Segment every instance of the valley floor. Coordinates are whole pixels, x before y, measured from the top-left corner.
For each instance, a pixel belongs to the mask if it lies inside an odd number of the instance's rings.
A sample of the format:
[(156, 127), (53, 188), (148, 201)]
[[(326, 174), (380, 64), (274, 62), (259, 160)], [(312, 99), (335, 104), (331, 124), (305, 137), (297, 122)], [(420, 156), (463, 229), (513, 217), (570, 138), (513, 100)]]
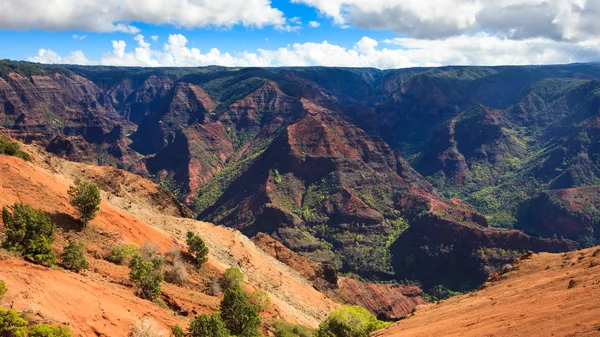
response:
[(600, 336), (600, 246), (585, 250), (563, 254), (536, 254), (529, 258), (516, 261), (511, 271), (497, 277), (484, 285), (482, 290), (473, 293), (455, 297), (437, 304), (421, 305), (413, 316), (375, 333), (373, 337), (410, 336), (479, 336)]

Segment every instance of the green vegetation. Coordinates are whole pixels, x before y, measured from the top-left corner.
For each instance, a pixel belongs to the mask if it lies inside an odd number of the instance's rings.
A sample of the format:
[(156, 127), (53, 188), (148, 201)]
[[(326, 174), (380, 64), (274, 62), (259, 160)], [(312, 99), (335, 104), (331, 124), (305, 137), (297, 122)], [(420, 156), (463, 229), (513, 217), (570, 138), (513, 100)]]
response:
[(198, 235), (192, 232), (187, 231), (186, 240), (189, 252), (193, 255), (196, 263), (198, 267), (202, 266), (208, 259), (208, 255), (209, 251), (202, 238)]
[(79, 219), (85, 227), (92, 220), (95, 218), (100, 208), (99, 207), (101, 200), (100, 192), (97, 186), (93, 183), (83, 181), (79, 179), (75, 179), (74, 185), (70, 186), (68, 193), (69, 194), (70, 202), (79, 212)]
[(0, 300), (2, 300), (7, 291), (8, 290), (5, 282), (1, 280), (0, 281)]
[(171, 333), (173, 337), (185, 337), (185, 333), (183, 329), (181, 328), (179, 324), (176, 324), (172, 329)]
[(248, 301), (257, 308), (259, 312), (266, 312), (270, 309), (271, 305), (271, 301), (270, 298), (266, 292), (260, 289), (258, 289), (248, 294)]
[(110, 254), (107, 258), (107, 260), (113, 263), (118, 264), (124, 264), (136, 251), (138, 247), (134, 244), (126, 244), (122, 243), (117, 245), (112, 248)]
[(225, 272), (223, 276), (223, 287), (225, 290), (230, 288), (234, 286), (240, 286), (244, 279), (244, 275), (243, 274), (238, 268), (234, 267), (229, 267)]
[(256, 307), (249, 303), (246, 295), (240, 286), (236, 284), (230, 287), (225, 291), (223, 300), (220, 305), (221, 317), (230, 333), (233, 335), (244, 337), (254, 337), (259, 336), (259, 332), (260, 320), (258, 311)]
[(18, 313), (14, 310), (10, 309), (5, 309), (0, 306), (0, 336), (19, 337), (25, 337), (27, 334), (27, 328), (28, 322), (20, 317)]
[(157, 300), (161, 294), (161, 283), (163, 280), (163, 270), (162, 272), (163, 258), (158, 254), (141, 249), (140, 251), (134, 254), (129, 264), (130, 270), (130, 280), (140, 287), (140, 297), (153, 301)]
[(29, 332), (28, 337), (71, 337), (71, 333), (69, 329), (65, 327), (56, 326), (52, 326), (44, 324), (40, 324), (32, 327)]
[(22, 203), (15, 203), (12, 208), (12, 215), (7, 207), (3, 207), (2, 215), (3, 221), (6, 227), (6, 240), (2, 245), (9, 250), (19, 252), (26, 258), (36, 263), (47, 264), (51, 265), (56, 263), (56, 258), (52, 250), (51, 244), (54, 242), (55, 225), (51, 222), (47, 215), (42, 212)]
[(314, 331), (304, 326), (300, 325), (292, 324), (279, 319), (278, 319), (273, 322), (272, 327), (275, 337), (314, 337)]
[(316, 337), (366, 337), (373, 332), (386, 327), (389, 323), (380, 321), (367, 310), (364, 308), (357, 306), (346, 306), (331, 313), (327, 320), (319, 325), (319, 328), (316, 333)]
[(66, 268), (73, 271), (78, 272), (83, 269), (88, 269), (89, 263), (85, 257), (85, 248), (82, 242), (75, 241), (71, 241), (64, 249), (63, 253), (61, 257), (62, 261)]
[(174, 174), (170, 174), (158, 183), (162, 187), (174, 196), (177, 200), (181, 200), (181, 197), (185, 195), (184, 194), (183, 185), (179, 183), (174, 179)]
[(22, 159), (27, 161), (31, 161), (31, 158), (29, 154), (21, 150), (19, 143), (15, 142), (11, 142), (7, 139), (4, 136), (0, 135), (0, 155), (14, 156)]
[(211, 315), (200, 315), (191, 321), (188, 331), (190, 337), (229, 337), (229, 332), (227, 329), (225, 324), (218, 313), (214, 313)]

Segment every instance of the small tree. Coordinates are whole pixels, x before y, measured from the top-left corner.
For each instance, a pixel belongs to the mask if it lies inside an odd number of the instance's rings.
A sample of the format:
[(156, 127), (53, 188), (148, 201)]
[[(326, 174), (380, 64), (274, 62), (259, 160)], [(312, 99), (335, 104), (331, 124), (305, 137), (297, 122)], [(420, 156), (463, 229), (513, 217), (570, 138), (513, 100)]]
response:
[(138, 247), (134, 244), (126, 244), (122, 243), (113, 247), (110, 254), (107, 258), (107, 260), (113, 263), (118, 264), (124, 264), (136, 251)]
[(70, 186), (68, 193), (70, 198), (70, 203), (79, 211), (79, 220), (86, 226), (95, 218), (100, 208), (99, 207), (101, 200), (100, 192), (98, 188), (95, 184), (82, 181), (79, 179), (75, 179), (74, 185)]
[(0, 306), (0, 336), (21, 337), (25, 337), (27, 334), (27, 326), (28, 322), (20, 317), (16, 311), (9, 309), (5, 309)]
[(190, 322), (190, 325), (188, 330), (190, 337), (229, 337), (229, 332), (226, 327), (224, 322), (221, 319), (219, 313), (214, 313), (211, 315), (200, 315)]
[(376, 330), (386, 327), (388, 323), (380, 321), (367, 310), (359, 306), (344, 306), (344, 307), (333, 312), (332, 312), (327, 320), (319, 325), (319, 329), (317, 330), (316, 337), (366, 337)]
[(234, 267), (229, 267), (225, 272), (223, 276), (223, 287), (225, 290), (233, 286), (237, 285), (239, 286), (243, 282), (244, 276), (242, 272), (238, 268)]
[(259, 312), (265, 312), (269, 310), (271, 305), (271, 302), (269, 297), (267, 293), (260, 289), (258, 289), (253, 292), (249, 294), (248, 295), (248, 299), (250, 303), (256, 307)]
[(78, 272), (83, 269), (88, 269), (89, 263), (85, 257), (85, 248), (83, 243), (76, 241), (72, 241), (65, 247), (62, 256), (62, 261), (66, 268), (73, 271)]
[(7, 291), (8, 290), (5, 282), (0, 280), (0, 300), (2, 300)]
[(175, 337), (184, 337), (185, 335), (184, 330), (180, 327), (179, 323), (172, 328), (172, 336)]
[(153, 301), (159, 298), (161, 291), (161, 283), (163, 279), (163, 275), (162, 268), (163, 260), (161, 256), (155, 256), (151, 257), (145, 256), (139, 253), (135, 253), (129, 264), (130, 270), (130, 280), (140, 286), (141, 294), (140, 292), (141, 297)]
[(55, 227), (46, 214), (27, 205), (22, 203), (14, 203), (12, 215), (7, 208), (3, 207), (2, 215), (3, 221), (6, 227), (6, 240), (4, 243), (4, 247), (10, 250), (20, 252), (25, 257), (37, 263), (41, 263), (52, 264), (56, 263), (56, 258), (52, 251), (51, 245), (54, 241), (54, 237)]
[(196, 234), (188, 231), (187, 234), (187, 241), (188, 249), (195, 259), (198, 266), (200, 266), (205, 263), (208, 259), (208, 255), (209, 251), (202, 238)]
[(69, 329), (65, 327), (56, 326), (52, 326), (44, 324), (40, 324), (32, 327), (29, 332), (28, 337), (71, 337), (71, 333)]
[(256, 307), (248, 302), (246, 295), (239, 284), (229, 287), (225, 292), (224, 297), (220, 304), (221, 316), (227, 328), (232, 335), (247, 337), (255, 337), (259, 335), (260, 320), (258, 311)]

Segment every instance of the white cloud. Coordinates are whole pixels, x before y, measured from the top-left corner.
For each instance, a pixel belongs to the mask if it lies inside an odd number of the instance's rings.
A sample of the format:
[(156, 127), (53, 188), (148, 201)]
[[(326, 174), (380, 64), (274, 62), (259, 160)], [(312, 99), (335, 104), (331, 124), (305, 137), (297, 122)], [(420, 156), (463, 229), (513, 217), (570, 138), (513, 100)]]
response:
[(158, 35), (154, 35), (150, 37), (152, 38), (151, 39), (154, 41), (158, 41), (159, 37)]
[(513, 40), (483, 33), (434, 40), (407, 38), (398, 38), (380, 41), (364, 37), (351, 48), (347, 48), (324, 41), (320, 43), (298, 43), (277, 49), (261, 49), (232, 54), (213, 48), (207, 51), (188, 47), (188, 39), (181, 34), (171, 35), (161, 48), (156, 49), (140, 35), (133, 37), (137, 44), (132, 50), (123, 39), (112, 41), (112, 50), (103, 54), (99, 60), (88, 60), (80, 50), (63, 57), (49, 49), (41, 49), (36, 56), (29, 58), (30, 61), (45, 63), (66, 63), (141, 66), (200, 66), (211, 65), (234, 66), (310, 66), (314, 65), (359, 67), (396, 68), (420, 66), (466, 65), (544, 64), (595, 61), (600, 53), (600, 38), (581, 42), (557, 41), (546, 38), (530, 38), (519, 40)]
[(594, 38), (600, 29), (600, 0), (426, 0), (292, 0), (292, 2), (303, 3), (316, 8), (323, 14), (330, 17), (339, 25), (352, 24), (360, 28), (390, 30), (411, 37), (428, 39), (449, 37), (464, 34), (472, 34), (478, 31), (483, 31), (511, 38), (520, 39), (538, 37), (544, 37), (556, 40), (580, 40)]
[(270, 0), (221, 0), (217, 1), (205, 0), (43, 0), (1, 0), (0, 5), (0, 29), (43, 29), (52, 31), (73, 29), (86, 31), (139, 33), (139, 29), (131, 25), (132, 22), (143, 22), (153, 24), (169, 24), (191, 28), (209, 26), (221, 26), (228, 27), (239, 24), (246, 26), (263, 27), (269, 25), (277, 26), (286, 23), (282, 12), (271, 6)]
[(308, 25), (310, 25), (308, 26), (312, 28), (316, 28), (320, 27), (320, 23), (316, 21), (310, 21)]
[(294, 24), (302, 24), (301, 18), (296, 16), (297, 17), (293, 17), (289, 19), (288, 20), (288, 21)]
[(81, 35), (76, 34), (72, 35), (72, 38), (76, 40), (83, 40), (88, 36), (84, 35)]

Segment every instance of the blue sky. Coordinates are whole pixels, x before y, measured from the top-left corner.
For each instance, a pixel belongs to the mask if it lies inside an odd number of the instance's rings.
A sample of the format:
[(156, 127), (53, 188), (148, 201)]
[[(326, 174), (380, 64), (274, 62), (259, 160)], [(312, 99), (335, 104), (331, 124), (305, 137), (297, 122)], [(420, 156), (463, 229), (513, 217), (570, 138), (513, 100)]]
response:
[[(600, 6), (596, 0), (579, 1), (571, 0), (528, 0), (525, 5), (506, 0), (500, 0), (495, 4), (481, 0), (440, 0), (428, 2), (421, 0), (258, 0), (222, 0), (217, 4), (204, 0), (101, 0), (9, 0), (5, 5), (7, 10), (0, 12), (0, 58), (52, 63), (189, 66), (214, 64), (231, 65), (334, 65), (388, 68), (429, 65), (466, 64), (534, 64), (597, 61), (600, 54), (599, 22)], [(561, 2), (572, 2), (572, 12), (566, 14)], [(319, 27), (308, 26), (310, 21), (319, 22)]]

